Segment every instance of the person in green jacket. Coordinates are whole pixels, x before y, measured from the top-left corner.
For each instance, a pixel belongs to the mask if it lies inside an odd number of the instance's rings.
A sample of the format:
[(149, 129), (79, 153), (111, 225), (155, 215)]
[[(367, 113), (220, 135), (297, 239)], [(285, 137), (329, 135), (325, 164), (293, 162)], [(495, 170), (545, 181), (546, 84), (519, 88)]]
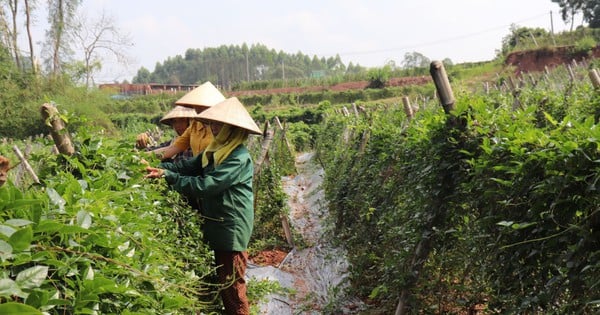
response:
[(205, 240), (214, 252), (217, 274), (220, 282), (225, 287), (219, 292), (227, 314), (250, 314), (246, 292), (245, 273), (248, 258), (247, 249), (253, 227), (254, 214), (253, 201), (253, 162), (248, 150), (244, 144), (249, 134), (261, 134), (260, 130), (243, 105), (237, 98), (232, 97), (205, 110), (197, 117), (210, 126), (214, 139), (202, 153), (191, 159), (174, 163), (161, 163), (158, 168), (148, 166), (146, 178), (164, 178), (171, 187), (189, 198), (198, 199), (200, 206), (200, 215), (204, 218), (203, 231)]

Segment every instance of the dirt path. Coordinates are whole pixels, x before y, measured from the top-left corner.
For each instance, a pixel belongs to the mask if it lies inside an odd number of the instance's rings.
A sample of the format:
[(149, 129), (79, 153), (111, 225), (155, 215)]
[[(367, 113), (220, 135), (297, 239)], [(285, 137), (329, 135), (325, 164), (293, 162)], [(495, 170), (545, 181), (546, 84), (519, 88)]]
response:
[(360, 302), (356, 300), (351, 300), (346, 297), (345, 293), (348, 264), (344, 253), (341, 249), (333, 247), (328, 240), (325, 224), (327, 220), (328, 213), (321, 185), (323, 178), (323, 170), (312, 161), (313, 153), (301, 153), (296, 159), (297, 176), (282, 178), (283, 189), (288, 196), (288, 204), (290, 208), (289, 221), (294, 230), (300, 234), (303, 240), (294, 240), (297, 246), (291, 251), (278, 268), (270, 266), (262, 267), (249, 265), (248, 278), (267, 279), (279, 282), (281, 286), (290, 289), (295, 294), (287, 295), (272, 294), (266, 302), (261, 304), (261, 314), (351, 314), (360, 307)]

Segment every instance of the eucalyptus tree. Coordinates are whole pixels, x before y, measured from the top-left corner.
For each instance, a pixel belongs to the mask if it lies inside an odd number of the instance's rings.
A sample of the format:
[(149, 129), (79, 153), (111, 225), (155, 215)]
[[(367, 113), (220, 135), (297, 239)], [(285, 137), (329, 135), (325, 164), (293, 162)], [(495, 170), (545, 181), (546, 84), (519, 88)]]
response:
[(50, 67), (51, 73), (56, 75), (60, 73), (65, 62), (73, 53), (69, 43), (70, 36), (74, 26), (73, 24), (78, 8), (82, 0), (48, 0), (48, 16), (49, 28), (46, 32), (46, 47), (49, 51), (46, 60)]
[(31, 27), (33, 22), (33, 13), (37, 7), (37, 0), (24, 0), (26, 21), (25, 24), (27, 32), (28, 43), (29, 47), (29, 54), (31, 65), (32, 72), (35, 74), (37, 71), (37, 63), (35, 59), (35, 56), (33, 42), (33, 36), (31, 31)]
[(18, 46), (18, 14), (19, 0), (0, 0), (0, 38), (5, 46), (8, 48), (13, 58), (16, 65), (19, 69), (21, 68), (20, 53)]
[(571, 30), (573, 29), (574, 21), (574, 17), (578, 14), (582, 14), (583, 18), (583, 22), (588, 22), (591, 28), (600, 28), (600, 2), (597, 0), (550, 0), (553, 2), (558, 4), (561, 8), (561, 14), (563, 21), (567, 22), (571, 21)]

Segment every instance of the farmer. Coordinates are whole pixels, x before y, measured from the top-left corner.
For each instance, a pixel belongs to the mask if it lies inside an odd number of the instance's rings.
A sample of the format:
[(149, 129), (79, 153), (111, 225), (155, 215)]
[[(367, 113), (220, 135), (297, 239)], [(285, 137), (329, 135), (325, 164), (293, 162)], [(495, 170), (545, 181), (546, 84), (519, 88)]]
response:
[[(168, 159), (179, 153), (189, 149), (193, 150), (191, 155), (196, 156), (206, 148), (213, 138), (212, 134), (208, 128), (195, 118), (188, 128), (169, 146), (150, 151), (163, 160)], [(192, 90), (175, 102), (176, 105), (192, 108), (198, 113), (226, 99), (213, 84), (209, 82), (205, 83)]]
[(253, 228), (254, 211), (253, 206), (253, 161), (244, 143), (249, 134), (261, 134), (260, 130), (244, 107), (234, 96), (200, 113), (199, 118), (210, 126), (214, 139), (201, 155), (176, 163), (161, 163), (158, 168), (148, 166), (146, 178), (163, 178), (177, 191), (190, 198), (202, 198), (200, 213), (204, 219), (203, 228), (205, 240), (214, 252), (218, 278), (223, 287), (220, 294), (227, 314), (250, 314), (246, 292), (245, 273), (248, 257), (247, 248)]
[[(181, 136), (191, 124), (194, 118), (199, 116), (193, 108), (189, 108), (177, 105), (170, 111), (166, 115), (161, 118), (159, 122), (171, 126), (178, 136)], [(166, 142), (164, 142), (156, 146), (147, 146), (150, 141), (149, 133), (145, 132), (138, 135), (136, 139), (136, 147), (139, 149), (144, 149), (149, 151), (153, 151), (170, 146), (174, 142), (176, 138)], [(191, 148), (175, 155), (172, 159), (172, 161), (176, 161), (189, 158), (193, 156)]]

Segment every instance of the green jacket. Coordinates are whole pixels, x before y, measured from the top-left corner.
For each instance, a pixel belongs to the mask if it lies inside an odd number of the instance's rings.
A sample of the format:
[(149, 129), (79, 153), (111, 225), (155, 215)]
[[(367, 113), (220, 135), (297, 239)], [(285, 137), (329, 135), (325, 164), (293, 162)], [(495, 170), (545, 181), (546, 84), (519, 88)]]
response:
[(236, 251), (246, 251), (253, 228), (254, 213), (253, 204), (253, 190), (252, 186), (253, 174), (253, 162), (247, 148), (243, 145), (239, 145), (216, 169), (211, 162), (206, 168), (202, 168), (202, 153), (193, 158), (175, 163), (161, 163), (159, 167), (165, 169), (165, 179), (173, 188), (188, 198), (200, 200), (200, 212), (204, 219), (203, 230), (205, 239), (213, 250)]

